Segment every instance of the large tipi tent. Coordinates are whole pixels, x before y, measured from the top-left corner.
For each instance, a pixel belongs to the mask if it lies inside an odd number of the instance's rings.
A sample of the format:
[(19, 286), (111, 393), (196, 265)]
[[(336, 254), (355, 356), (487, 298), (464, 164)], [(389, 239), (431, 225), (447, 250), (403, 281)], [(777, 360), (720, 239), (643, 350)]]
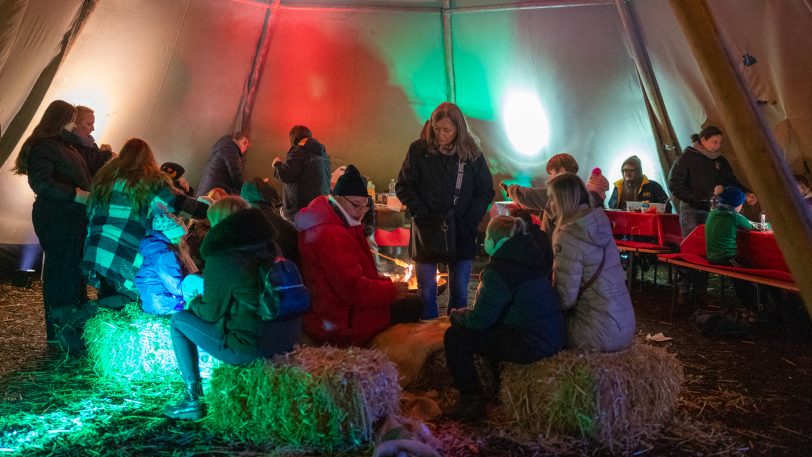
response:
[[(30, 218), (33, 195), (24, 178), (10, 172), (20, 147), (49, 102), (57, 98), (96, 109), (96, 140), (118, 149), (130, 136), (142, 137), (152, 145), (159, 161), (174, 161), (186, 166), (189, 182), (196, 185), (212, 144), (224, 134), (248, 127), (253, 139), (246, 166), (248, 176), (270, 176), (273, 157), (286, 153), (288, 128), (305, 123), (326, 146), (335, 166), (354, 163), (382, 189), (397, 172), (408, 147), (435, 106), (448, 99), (460, 105), (482, 142), (495, 180), (508, 179), (526, 184), (544, 179), (544, 164), (553, 153), (570, 152), (582, 165), (582, 177), (597, 165), (613, 180), (620, 178), (620, 163), (631, 154), (641, 157), (646, 175), (662, 183), (677, 152), (704, 123), (720, 124), (727, 99), (710, 88), (669, 0), (449, 0), (358, 0), (309, 2), (288, 0), (0, 0), (0, 193), (0, 234), (4, 263), (20, 262), (20, 246), (36, 243)], [(786, 165), (795, 173), (805, 172), (805, 159), (812, 154), (812, 55), (812, 3), (808, 0), (708, 0), (710, 9), (728, 50), (774, 136)], [(754, 171), (744, 169), (729, 141), (723, 150), (744, 182), (751, 181)]]

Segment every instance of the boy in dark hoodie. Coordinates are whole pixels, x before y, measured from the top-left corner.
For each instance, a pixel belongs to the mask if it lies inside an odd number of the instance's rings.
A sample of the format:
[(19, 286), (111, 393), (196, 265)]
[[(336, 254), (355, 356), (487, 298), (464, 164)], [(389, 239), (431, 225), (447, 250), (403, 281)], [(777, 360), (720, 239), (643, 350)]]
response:
[(287, 153), (285, 160), (276, 157), (273, 162), (274, 176), (283, 183), (283, 214), (289, 221), (293, 222), (298, 211), (305, 207), (319, 195), (330, 195), (330, 160), (325, 148), (319, 141), (312, 137), (312, 133), (306, 126), (298, 125), (293, 127), (289, 133), (291, 147)]
[(551, 268), (551, 256), (543, 251), (545, 244), (538, 243), (541, 233), (533, 233), (523, 220), (507, 216), (498, 216), (489, 223), (486, 232), (485, 251), (492, 258), (482, 272), (474, 309), (455, 310), (450, 317), (452, 326), (445, 332), (444, 341), (447, 364), (460, 394), (460, 400), (450, 415), (453, 419), (471, 421), (484, 417), (484, 403), (474, 361), (474, 354), (486, 355), (493, 366), (502, 361), (527, 364), (554, 355), (565, 346), (564, 318), (560, 310), (558, 297), (547, 276)]

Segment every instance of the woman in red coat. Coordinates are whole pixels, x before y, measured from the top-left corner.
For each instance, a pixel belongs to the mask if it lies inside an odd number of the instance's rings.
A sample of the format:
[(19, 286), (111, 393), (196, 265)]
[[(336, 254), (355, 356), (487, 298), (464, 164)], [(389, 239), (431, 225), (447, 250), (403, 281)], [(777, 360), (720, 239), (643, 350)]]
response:
[(416, 295), (407, 294), (406, 283), (394, 283), (389, 279), (379, 275), (360, 221), (368, 209), (366, 183), (356, 168), (350, 165), (339, 179), (331, 196), (319, 196), (296, 215), (296, 226), (299, 231), (300, 262), (305, 283), (312, 294), (312, 311), (303, 319), (304, 331), (318, 343), (342, 346), (366, 344), (377, 334), (394, 323), (418, 321), (424, 302)]

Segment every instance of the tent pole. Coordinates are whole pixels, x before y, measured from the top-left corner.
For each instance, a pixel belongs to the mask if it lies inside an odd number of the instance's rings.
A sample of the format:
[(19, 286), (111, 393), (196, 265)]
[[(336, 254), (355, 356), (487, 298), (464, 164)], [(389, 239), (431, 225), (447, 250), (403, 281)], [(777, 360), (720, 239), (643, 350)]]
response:
[(665, 176), (667, 176), (676, 157), (676, 153), (680, 148), (664, 103), (649, 56), (645, 47), (640, 29), (639, 22), (629, 0), (615, 0), (615, 4), (619, 13), (621, 21), (635, 65), (644, 94), (647, 100), (647, 106), (653, 125), (655, 135), (658, 142), (657, 147), (661, 166)]
[(445, 64), (447, 95), (447, 100), (456, 104), (456, 97), (455, 78), (453, 56), (452, 25), (452, 17), (451, 0), (443, 0), (443, 6), (441, 11), (443, 38), (444, 60)]
[(265, 12), (265, 16), (262, 31), (258, 40), (256, 50), (248, 78), (246, 80), (235, 120), (233, 133), (240, 132), (247, 135), (251, 134), (251, 118), (256, 99), (257, 94), (268, 52), (271, 43), (273, 27), (276, 21), (280, 4), (280, 0), (274, 0)]
[(788, 263), (808, 312), (812, 317), (812, 258), (809, 254), (809, 248), (812, 244), (812, 213), (796, 189), (792, 173), (783, 158), (769, 128), (762, 118), (743, 78), (736, 70), (736, 60), (729, 53), (706, 0), (670, 0), (671, 5), (689, 42), (707, 83), (719, 102), (723, 122), (728, 130), (727, 135), (744, 167), (749, 183), (753, 187), (775, 228), (776, 240)]
[(58, 70), (70, 51), (76, 39), (81, 32), (88, 19), (97, 6), (98, 0), (84, 0), (69, 27), (64, 34), (57, 53), (41, 72), (20, 108), (5, 128), (5, 132), (0, 139), (0, 165), (4, 164), (18, 144), (42, 104), (43, 100), (55, 77)]

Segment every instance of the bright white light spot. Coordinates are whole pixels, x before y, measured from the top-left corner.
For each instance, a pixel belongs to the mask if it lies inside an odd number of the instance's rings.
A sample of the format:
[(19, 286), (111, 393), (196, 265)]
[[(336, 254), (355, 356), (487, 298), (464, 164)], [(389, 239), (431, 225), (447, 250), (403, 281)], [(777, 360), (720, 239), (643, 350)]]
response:
[(550, 132), (547, 116), (535, 94), (528, 91), (513, 91), (508, 94), (503, 105), (502, 115), (503, 123), (509, 139), (513, 146), (522, 154), (529, 156), (534, 156), (544, 147), (548, 145)]

